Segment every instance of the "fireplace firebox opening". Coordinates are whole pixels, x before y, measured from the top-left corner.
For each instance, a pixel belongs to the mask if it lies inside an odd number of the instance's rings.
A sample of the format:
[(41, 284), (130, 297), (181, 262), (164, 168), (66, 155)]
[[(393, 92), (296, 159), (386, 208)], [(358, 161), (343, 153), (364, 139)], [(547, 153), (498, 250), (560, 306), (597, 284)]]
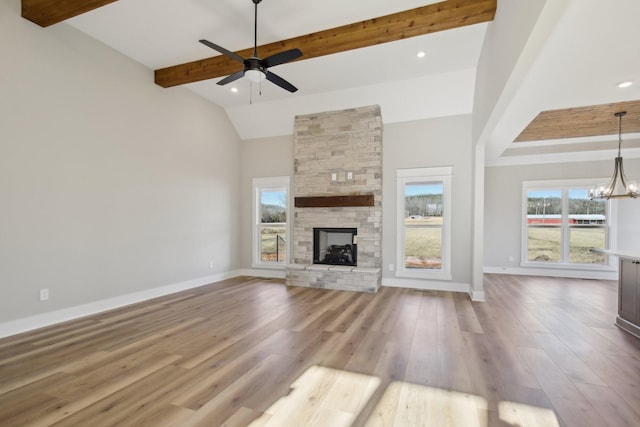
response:
[(353, 266), (357, 266), (357, 228), (313, 228), (313, 264), (323, 264)]

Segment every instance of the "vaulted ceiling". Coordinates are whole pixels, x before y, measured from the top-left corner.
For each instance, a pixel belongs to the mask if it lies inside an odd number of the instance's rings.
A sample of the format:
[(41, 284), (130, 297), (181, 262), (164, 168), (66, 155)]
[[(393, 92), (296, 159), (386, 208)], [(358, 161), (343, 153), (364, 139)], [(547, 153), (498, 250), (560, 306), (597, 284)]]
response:
[[(181, 85), (224, 108), (242, 139), (291, 134), (294, 115), (374, 104), (381, 105), (385, 123), (472, 113), (475, 90), (476, 69), (487, 31), (494, 18), (508, 24), (514, 7), (530, 7), (532, 0), (421, 0), (388, 1), (384, 0), (263, 0), (258, 6), (257, 42), (260, 58), (296, 47), (304, 52), (300, 60), (274, 67), (276, 73), (300, 88), (294, 95), (268, 82), (253, 85), (245, 78), (225, 86), (216, 85), (221, 78), (241, 69), (242, 65), (198, 43), (203, 37), (244, 57), (251, 56), (254, 32), (254, 3), (249, 0), (22, 0), (22, 16), (42, 26), (70, 25), (154, 70), (149, 79), (168, 90)], [(576, 153), (599, 152), (607, 157), (617, 138), (617, 122), (610, 111), (628, 108), (624, 126), (632, 156), (640, 153), (640, 124), (638, 101), (640, 97), (640, 51), (632, 46), (640, 37), (640, 28), (634, 20), (640, 13), (638, 0), (616, 0), (604, 8), (600, 0), (534, 0), (541, 12), (500, 100), (504, 105), (491, 120), (483, 141), (487, 144), (487, 158), (499, 165), (521, 155), (551, 156), (558, 161)], [(615, 85), (622, 80), (634, 81), (632, 88), (620, 89)], [(415, 57), (418, 51), (426, 52), (423, 58)]]
[[(387, 0), (322, 0), (264, 0), (258, 6), (257, 45), (260, 58), (295, 47), (304, 52), (300, 60), (270, 69), (299, 88), (294, 95), (270, 83), (252, 84), (245, 78), (223, 87), (216, 84), (223, 77), (241, 69), (242, 65), (197, 42), (206, 39), (245, 57), (250, 56), (254, 38), (254, 3), (250, 0), (122, 0), (118, 1), (42, 0), (23, 0), (23, 16), (41, 25), (71, 25), (154, 70), (154, 80), (163, 87), (181, 85), (224, 108), (242, 139), (291, 134), (294, 115), (377, 104), (382, 106), (385, 123), (456, 114), (469, 114), (472, 110), (475, 70), (488, 24), (495, 15), (497, 0), (404, 0), (391, 2)], [(416, 58), (417, 51), (425, 51), (425, 58)]]

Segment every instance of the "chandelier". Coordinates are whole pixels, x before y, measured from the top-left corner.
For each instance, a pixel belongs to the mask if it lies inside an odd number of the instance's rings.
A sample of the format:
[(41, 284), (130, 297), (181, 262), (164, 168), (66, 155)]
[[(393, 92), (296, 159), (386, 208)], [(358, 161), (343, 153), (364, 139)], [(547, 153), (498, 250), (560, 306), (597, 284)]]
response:
[(589, 188), (589, 197), (593, 199), (632, 198), (636, 198), (640, 195), (636, 181), (627, 181), (623, 167), (623, 159), (621, 153), (622, 135), (622, 119), (626, 114), (626, 112), (618, 112), (614, 114), (619, 120), (618, 145), (618, 154), (615, 160), (614, 172), (610, 182), (606, 186), (602, 184), (595, 187)]

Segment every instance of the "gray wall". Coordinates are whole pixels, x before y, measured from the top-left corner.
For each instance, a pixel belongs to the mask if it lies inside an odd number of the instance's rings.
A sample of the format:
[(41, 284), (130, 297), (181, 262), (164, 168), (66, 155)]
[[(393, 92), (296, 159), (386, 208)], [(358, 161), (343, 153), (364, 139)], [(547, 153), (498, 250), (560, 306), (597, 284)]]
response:
[(452, 281), (460, 283), (471, 283), (471, 165), (471, 115), (462, 115), (385, 125), (383, 142), (383, 278), (393, 278), (395, 273), (389, 270), (389, 264), (396, 262), (397, 246), (396, 242), (397, 226), (397, 198), (396, 169), (448, 166), (453, 166), (452, 191)]
[[(550, 180), (596, 178), (609, 177), (613, 172), (613, 159), (605, 161), (579, 162), (540, 165), (530, 165), (491, 167), (486, 168), (485, 183), (485, 267), (518, 267), (521, 261), (521, 244), (522, 182), (529, 180)], [(637, 216), (640, 211), (640, 200), (613, 201), (618, 205), (618, 239), (620, 248), (632, 249), (634, 242), (640, 241), (640, 229), (637, 225)], [(640, 171), (640, 159), (625, 159), (625, 169), (629, 179), (640, 179), (637, 171)], [(514, 263), (508, 263), (509, 256), (514, 256)], [(640, 249), (636, 243), (636, 249)]]
[[(453, 166), (453, 185), (452, 266), (453, 282), (470, 283), (471, 173), (471, 115), (464, 115), (384, 125), (383, 136), (383, 278), (394, 278), (394, 272), (388, 270), (388, 265), (396, 262), (396, 170), (405, 168)], [(248, 269), (251, 264), (251, 178), (287, 175), (293, 175), (293, 136), (242, 141), (242, 149), (241, 205), (242, 239), (241, 263)], [(384, 121), (384, 110), (381, 115)]]
[[(233, 270), (237, 267), (239, 139), (223, 111), (183, 88), (163, 89), (153, 84), (153, 72), (80, 33), (64, 23), (43, 29), (20, 17), (20, 1), (1, 0), (0, 13), (0, 109), (0, 322), (70, 307)], [(40, 288), (50, 289), (50, 301), (38, 302)]]
[[(250, 268), (252, 262), (251, 258), (252, 232), (253, 222), (251, 217), (252, 213), (252, 178), (290, 176), (293, 181), (294, 163), (294, 138), (292, 134), (284, 136), (247, 140), (242, 141), (241, 146), (240, 191), (241, 198), (239, 216), (240, 226), (240, 235), (241, 249), (239, 255), (239, 264), (245, 268)], [(293, 191), (293, 182), (291, 182), (291, 191)]]
[[(620, 199), (617, 202), (618, 213), (617, 211), (618, 228), (617, 248), (622, 250), (633, 251), (640, 254), (640, 199)], [(625, 165), (627, 168), (628, 179), (640, 182), (640, 159), (625, 159)]]

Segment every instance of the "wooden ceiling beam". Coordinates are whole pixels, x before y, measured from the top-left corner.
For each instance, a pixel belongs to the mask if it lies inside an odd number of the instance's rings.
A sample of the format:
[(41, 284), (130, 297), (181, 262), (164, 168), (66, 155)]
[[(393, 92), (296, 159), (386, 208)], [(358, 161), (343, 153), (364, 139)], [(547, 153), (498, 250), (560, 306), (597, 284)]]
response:
[(640, 100), (633, 100), (614, 103), (544, 111), (538, 114), (520, 134), (515, 140), (516, 143), (533, 141), (608, 135), (618, 135), (619, 120), (614, 113), (624, 111), (628, 114), (622, 118), (622, 133), (635, 133), (640, 132)]
[(42, 27), (47, 27), (73, 17), (117, 1), (118, 0), (22, 0), (22, 17), (33, 22)]
[[(260, 46), (257, 48), (261, 58), (289, 49), (298, 48), (304, 53), (299, 61), (408, 38), (494, 20), (498, 0), (448, 0), (442, 2), (388, 15)], [(213, 57), (155, 70), (155, 83), (165, 88), (229, 75), (239, 70), (240, 64), (222, 55), (218, 55)], [(252, 56), (253, 48), (248, 48), (235, 52), (245, 58)]]

